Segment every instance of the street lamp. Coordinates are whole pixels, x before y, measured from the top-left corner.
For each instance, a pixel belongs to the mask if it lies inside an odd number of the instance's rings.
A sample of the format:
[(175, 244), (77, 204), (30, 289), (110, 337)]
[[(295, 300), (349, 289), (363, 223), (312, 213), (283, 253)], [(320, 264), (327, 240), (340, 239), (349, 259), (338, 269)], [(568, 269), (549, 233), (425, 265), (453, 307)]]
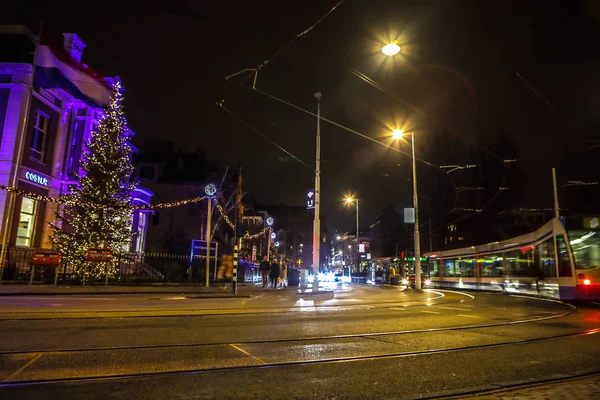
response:
[(387, 56), (393, 56), (399, 53), (401, 49), (400, 46), (398, 46), (396, 41), (393, 42), (388, 44), (382, 47), (382, 53)]
[[(356, 207), (356, 245), (357, 265), (357, 269), (357, 273), (360, 267), (360, 243), (359, 220), (359, 202), (358, 198), (355, 199), (348, 195), (345, 199), (345, 203), (349, 205), (350, 204), (355, 203)], [(349, 265), (349, 276), (351, 276), (351, 270)]]
[(415, 137), (413, 131), (404, 131), (401, 129), (397, 129), (392, 132), (392, 137), (396, 140), (402, 139), (405, 135), (409, 133), (411, 134), (412, 152), (413, 185), (413, 201), (415, 216), (415, 230), (414, 237), (415, 259), (415, 289), (419, 292), (421, 289), (421, 262), (420, 241), (419, 222), (418, 203), (417, 180), (415, 148)]
[(207, 218), (206, 241), (206, 264), (205, 285), (206, 287), (210, 287), (209, 278), (210, 248), (211, 238), (211, 220), (212, 216), (211, 207), (212, 200), (217, 192), (217, 188), (213, 183), (209, 183), (204, 188), (207, 199), (208, 208), (207, 209)]
[(317, 119), (316, 142), (316, 157), (315, 180), (315, 202), (314, 211), (313, 234), (313, 292), (318, 292), (319, 283), (318, 279), (320, 259), (320, 173), (321, 175), (320, 166), (320, 103), (322, 95), (321, 92), (317, 92), (313, 95), (317, 101)]

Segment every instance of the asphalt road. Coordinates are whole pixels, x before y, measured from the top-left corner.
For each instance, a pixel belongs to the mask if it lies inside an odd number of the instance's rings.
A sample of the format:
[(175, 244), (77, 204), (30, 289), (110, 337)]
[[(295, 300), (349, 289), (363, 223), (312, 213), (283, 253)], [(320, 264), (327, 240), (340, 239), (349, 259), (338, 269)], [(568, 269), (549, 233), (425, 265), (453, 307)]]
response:
[(422, 294), (406, 293), (394, 289), (342, 286), (332, 293), (319, 295), (298, 294), (293, 290), (257, 290), (248, 297), (212, 299), (170, 294), (160, 295), (3, 297), (0, 303), (0, 398), (207, 398), (411, 398), (445, 396), (500, 388), (520, 383), (566, 377), (600, 370), (600, 308), (592, 304), (576, 307), (537, 299), (498, 294), (433, 291)]

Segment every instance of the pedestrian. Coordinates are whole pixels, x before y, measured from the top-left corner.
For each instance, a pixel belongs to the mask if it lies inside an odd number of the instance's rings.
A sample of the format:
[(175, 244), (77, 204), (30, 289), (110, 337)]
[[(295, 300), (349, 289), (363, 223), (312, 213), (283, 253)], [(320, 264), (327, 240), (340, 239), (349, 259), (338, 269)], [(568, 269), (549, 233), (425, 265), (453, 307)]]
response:
[(263, 260), (260, 263), (259, 269), (261, 273), (262, 277), (262, 287), (264, 288), (268, 286), (268, 282), (269, 274), (271, 270), (271, 265), (268, 261), (267, 256), (264, 256)]
[(283, 261), (281, 264), (280, 280), (281, 278), (281, 287), (283, 287), (287, 286), (287, 266)]
[(274, 289), (277, 289), (277, 281), (280, 275), (280, 266), (277, 259), (275, 258), (271, 264), (271, 268), (269, 276), (270, 279)]

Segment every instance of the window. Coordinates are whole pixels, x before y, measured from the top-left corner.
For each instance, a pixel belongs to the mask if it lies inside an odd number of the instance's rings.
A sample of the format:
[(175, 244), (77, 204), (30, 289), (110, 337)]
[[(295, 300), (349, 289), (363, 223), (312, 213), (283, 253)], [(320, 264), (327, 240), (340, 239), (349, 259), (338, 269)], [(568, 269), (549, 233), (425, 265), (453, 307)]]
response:
[(465, 260), (460, 260), (455, 263), (455, 276), (466, 277), (475, 277), (475, 264), (476, 260), (472, 259), (467, 259)]
[(30, 153), (30, 157), (38, 161), (43, 162), (44, 158), (44, 150), (49, 123), (49, 117), (38, 111), (37, 110), (34, 123), (32, 139)]
[(556, 277), (555, 251), (554, 250), (554, 240), (555, 239), (551, 238), (539, 244), (536, 248), (536, 263), (538, 268), (541, 273), (541, 277), (544, 278)]
[(565, 238), (562, 234), (556, 237), (557, 244), (557, 248), (559, 255), (559, 277), (572, 277), (572, 272), (571, 265)]
[(438, 277), (440, 276), (439, 265), (439, 261), (435, 260), (436, 261), (431, 261), (429, 262), (430, 268), (430, 276), (433, 277)]
[(447, 277), (454, 277), (455, 275), (455, 270), (454, 261), (445, 261), (444, 264), (445, 267), (444, 272), (444, 276)]
[(17, 232), (16, 245), (29, 247), (31, 244), (33, 235), (37, 206), (37, 202), (38, 201), (23, 197), (20, 212)]
[(146, 229), (148, 218), (148, 212), (140, 212), (138, 221), (138, 225), (136, 242), (136, 246), (135, 250), (139, 252), (143, 251), (145, 243), (145, 239)]
[(477, 261), (481, 263), (481, 276), (490, 278), (495, 277), (502, 277), (504, 274), (504, 270), (502, 266), (503, 257), (501, 257), (494, 255), (488, 255), (481, 257), (483, 258)]
[(506, 265), (506, 275), (509, 276), (535, 277), (539, 275), (536, 267), (534, 263), (534, 254), (535, 246), (527, 246), (517, 250), (507, 252), (505, 257)]
[(579, 231), (569, 231), (568, 234), (575, 261), (575, 265), (576, 269), (593, 269), (600, 266), (600, 233), (596, 231), (587, 231), (581, 230)]

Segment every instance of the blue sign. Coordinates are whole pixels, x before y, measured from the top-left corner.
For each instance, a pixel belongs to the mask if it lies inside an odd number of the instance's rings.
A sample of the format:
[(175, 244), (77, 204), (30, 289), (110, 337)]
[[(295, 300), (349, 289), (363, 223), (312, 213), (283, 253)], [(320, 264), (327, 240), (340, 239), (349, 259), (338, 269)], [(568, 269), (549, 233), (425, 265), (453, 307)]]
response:
[(306, 201), (307, 209), (311, 209), (315, 208), (315, 193), (314, 189), (312, 189), (307, 192)]
[(32, 172), (26, 171), (25, 176), (26, 179), (30, 181), (44, 186), (48, 186), (49, 183), (47, 178)]

